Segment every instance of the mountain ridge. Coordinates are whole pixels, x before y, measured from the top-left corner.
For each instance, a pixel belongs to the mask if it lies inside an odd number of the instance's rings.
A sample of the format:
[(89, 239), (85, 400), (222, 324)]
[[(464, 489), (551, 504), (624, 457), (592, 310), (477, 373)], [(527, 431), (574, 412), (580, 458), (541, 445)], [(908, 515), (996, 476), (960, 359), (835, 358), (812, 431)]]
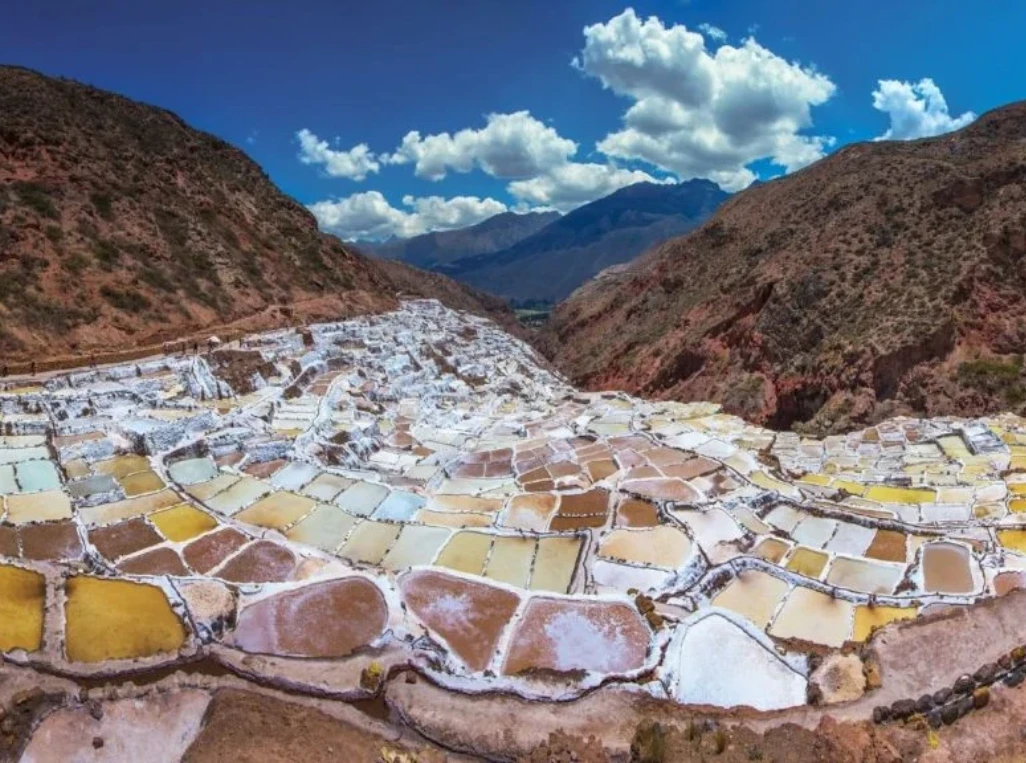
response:
[(493, 253), (463, 258), (439, 271), (484, 290), (519, 300), (557, 300), (568, 296), (573, 289), (605, 268), (628, 261), (656, 243), (694, 228), (729, 196), (710, 180), (693, 180), (677, 184), (637, 183), (577, 208), (506, 249)]
[(896, 414), (977, 414), (1011, 407), (1021, 410), (1026, 394), (1021, 355), (1026, 348), (1026, 286), (1026, 103), (1018, 103), (987, 113), (961, 131), (916, 141), (855, 143), (798, 172), (738, 193), (699, 229), (654, 248), (622, 270), (586, 284), (556, 310), (542, 343), (574, 380), (594, 388), (621, 387), (657, 398), (717, 400), (732, 412), (781, 428), (797, 426), (820, 432), (842, 431)]
[(494, 301), (438, 278), (417, 286), (419, 280), (399, 267), (387, 271), (318, 230), (313, 214), (275, 188), (265, 172), (238, 148), (213, 135), (192, 128), (175, 113), (68, 79), (51, 77), (22, 67), (0, 67), (0, 271), (0, 354), (12, 361), (85, 354), (169, 341), (230, 325), (243, 330), (259, 330), (300, 320), (328, 319), (395, 308), (397, 291), (429, 291), (464, 307), (509, 322), (511, 315)]

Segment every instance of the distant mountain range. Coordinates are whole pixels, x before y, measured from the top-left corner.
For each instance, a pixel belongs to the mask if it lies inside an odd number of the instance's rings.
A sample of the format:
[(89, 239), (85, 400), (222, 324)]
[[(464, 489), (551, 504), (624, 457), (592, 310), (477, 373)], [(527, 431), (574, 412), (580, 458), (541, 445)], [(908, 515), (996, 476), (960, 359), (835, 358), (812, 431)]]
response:
[(679, 184), (641, 183), (629, 186), (559, 217), (556, 213), (502, 214), (469, 228), (358, 247), (376, 256), (392, 258), (440, 272), (476, 287), (520, 303), (559, 301), (605, 268), (627, 262), (655, 244), (690, 231), (706, 220), (729, 195), (708, 180), (694, 180)]
[(460, 229), (429, 233), (406, 239), (392, 239), (379, 243), (360, 241), (352, 242), (362, 251), (380, 259), (396, 260), (427, 269), (439, 269), (464, 258), (489, 254), (500, 251), (531, 235), (560, 217), (558, 212), (530, 213), (521, 214), (507, 212), (495, 216), (475, 225)]

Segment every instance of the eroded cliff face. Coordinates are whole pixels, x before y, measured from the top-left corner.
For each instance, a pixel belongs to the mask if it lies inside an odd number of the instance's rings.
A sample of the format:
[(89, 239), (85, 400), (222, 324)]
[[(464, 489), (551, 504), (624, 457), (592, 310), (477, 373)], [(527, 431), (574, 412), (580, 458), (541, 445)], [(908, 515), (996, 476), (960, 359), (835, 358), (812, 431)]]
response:
[(556, 311), (542, 344), (574, 380), (591, 388), (624, 388), (657, 398), (718, 400), (729, 410), (781, 428), (801, 425), (816, 431), (840, 431), (899, 413), (971, 415), (1020, 407), (1026, 399), (1026, 379), (1020, 374), (1026, 337), (1026, 104), (1015, 104), (987, 114), (964, 130), (934, 139), (852, 145), (796, 174), (738, 193), (701, 230), (657, 248), (626, 269), (606, 274), (580, 289)]

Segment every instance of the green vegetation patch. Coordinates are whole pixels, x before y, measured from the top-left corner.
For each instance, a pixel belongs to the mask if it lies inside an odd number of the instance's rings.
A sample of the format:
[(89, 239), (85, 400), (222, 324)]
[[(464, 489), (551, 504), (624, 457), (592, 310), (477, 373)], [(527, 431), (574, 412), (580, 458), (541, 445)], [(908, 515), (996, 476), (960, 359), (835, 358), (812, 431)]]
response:
[(143, 294), (133, 289), (119, 289), (108, 286), (101, 287), (101, 295), (114, 307), (125, 312), (138, 313), (142, 312), (151, 306), (150, 300)]
[(1018, 404), (1026, 401), (1026, 388), (1021, 381), (1021, 374), (1023, 367), (1023, 358), (1020, 354), (1007, 361), (991, 358), (963, 362), (958, 369), (958, 379), (964, 385), (992, 395), (1002, 394), (1009, 404)]
[(52, 219), (56, 219), (60, 216), (48, 190), (39, 183), (27, 181), (19, 181), (12, 184), (12, 185), (21, 203), (37, 212), (41, 216)]

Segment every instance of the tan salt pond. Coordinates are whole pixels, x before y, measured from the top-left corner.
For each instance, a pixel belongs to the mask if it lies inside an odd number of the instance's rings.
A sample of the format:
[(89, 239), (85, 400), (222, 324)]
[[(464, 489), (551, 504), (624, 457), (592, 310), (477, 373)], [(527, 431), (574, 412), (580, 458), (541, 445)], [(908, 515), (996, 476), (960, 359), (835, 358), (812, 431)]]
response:
[(827, 582), (838, 587), (869, 594), (891, 594), (901, 579), (905, 571), (903, 566), (886, 564), (857, 558), (837, 557), (832, 564), (827, 576)]
[(501, 524), (511, 528), (537, 532), (544, 531), (548, 524), (550, 518), (555, 511), (558, 499), (556, 495), (545, 493), (534, 493), (514, 496), (505, 511)]
[(462, 513), (438, 511), (423, 509), (416, 514), (416, 521), (433, 526), (455, 528), (482, 528), (491, 526), (494, 520), (493, 516), (472, 513), (468, 512)]
[(252, 504), (272, 490), (271, 486), (263, 481), (246, 476), (241, 478), (225, 490), (205, 500), (206, 504), (211, 508), (225, 515), (232, 515)]
[(684, 533), (671, 527), (661, 526), (655, 528), (636, 530), (619, 529), (611, 531), (602, 541), (599, 548), (599, 555), (606, 558), (673, 569), (682, 565), (691, 554), (691, 542)]
[(481, 533), (469, 532), (459, 532), (450, 539), (436, 560), (436, 565), (465, 573), (478, 575), (482, 574), (487, 557), (491, 547), (492, 536)]
[(763, 572), (755, 570), (744, 571), (711, 601), (713, 605), (731, 610), (747, 618), (761, 628), (766, 628), (777, 607), (789, 589), (787, 582)]
[(954, 543), (937, 542), (924, 545), (922, 561), (925, 591), (933, 593), (972, 593), (975, 589), (971, 566), (972, 558), (967, 548)]
[(839, 647), (851, 636), (854, 608), (852, 603), (810, 589), (798, 587), (790, 593), (769, 630), (770, 634), (780, 639), (793, 638), (833, 647)]
[(20, 495), (10, 495), (5, 498), (7, 513), (7, 521), (14, 524), (67, 519), (72, 517), (71, 502), (67, 495), (60, 490), (53, 490), (39, 493)]
[(339, 548), (353, 527), (359, 520), (335, 505), (319, 505), (307, 517), (292, 527), (286, 534), (289, 539), (315, 547), (330, 553)]
[(308, 514), (316, 504), (313, 499), (293, 493), (283, 491), (271, 493), (237, 514), (234, 518), (239, 521), (268, 528), (283, 530)]
[(536, 548), (536, 540), (525, 538), (500, 536), (495, 538), (489, 558), (484, 570), (484, 576), (493, 579), (521, 588), (526, 588), (530, 577), (532, 564)]
[(537, 552), (530, 584), (530, 590), (568, 593), (571, 584), (583, 543), (580, 537), (547, 537), (539, 539)]
[(790, 549), (791, 545), (781, 540), (774, 538), (765, 538), (753, 549), (752, 554), (775, 564), (779, 563)]
[(181, 504), (181, 499), (173, 490), (164, 490), (159, 492), (107, 504), (79, 509), (79, 517), (88, 524), (95, 525), (108, 524), (122, 520), (144, 515)]
[(383, 523), (369, 520), (364, 520), (354, 528), (345, 544), (338, 553), (342, 556), (354, 562), (374, 565), (378, 565), (396, 539), (400, 531), (400, 525)]
[(186, 492), (197, 500), (205, 502), (240, 481), (240, 477), (230, 474), (222, 474), (210, 480), (193, 484), (185, 488)]
[(395, 571), (423, 565), (431, 564), (439, 550), (450, 537), (449, 529), (414, 525), (404, 525), (397, 539), (383, 559), (381, 565), (385, 569)]

